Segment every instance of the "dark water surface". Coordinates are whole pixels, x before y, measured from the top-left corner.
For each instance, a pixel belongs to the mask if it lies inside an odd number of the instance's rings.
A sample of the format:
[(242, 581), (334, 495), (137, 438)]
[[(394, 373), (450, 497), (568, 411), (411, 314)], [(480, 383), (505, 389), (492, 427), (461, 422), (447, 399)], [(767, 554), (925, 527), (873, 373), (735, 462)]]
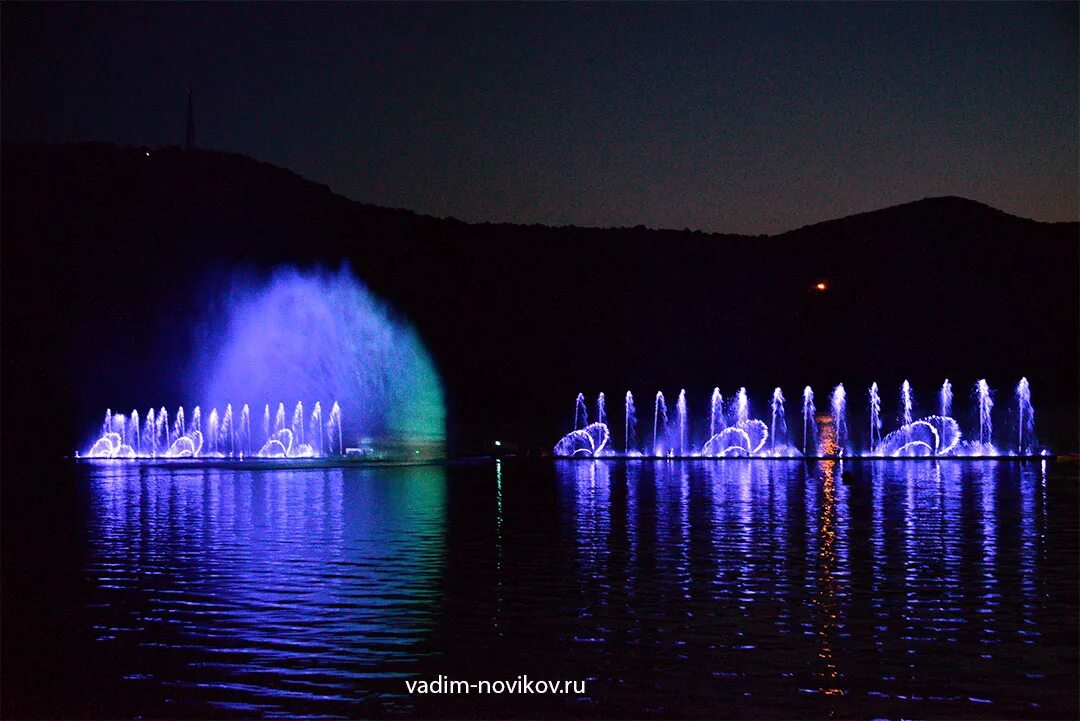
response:
[[(1076, 464), (987, 462), (851, 462), (847, 483), (834, 462), (520, 462), (508, 460), (428, 466), (270, 471), (75, 464), (5, 471), (3, 512), (3, 717), (460, 716), (570, 716), (1078, 718), (1078, 500)], [(434, 680), (440, 675), (459, 680), (585, 680), (585, 695), (408, 695), (405, 680)]]

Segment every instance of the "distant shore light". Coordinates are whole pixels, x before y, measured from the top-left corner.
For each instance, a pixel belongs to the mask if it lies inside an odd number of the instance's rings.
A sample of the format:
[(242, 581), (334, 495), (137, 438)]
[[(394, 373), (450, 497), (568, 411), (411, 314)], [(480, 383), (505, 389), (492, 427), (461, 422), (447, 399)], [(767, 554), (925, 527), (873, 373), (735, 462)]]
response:
[(814, 286), (817, 291), (822, 292), (828, 290), (828, 285), (824, 282), (819, 282)]

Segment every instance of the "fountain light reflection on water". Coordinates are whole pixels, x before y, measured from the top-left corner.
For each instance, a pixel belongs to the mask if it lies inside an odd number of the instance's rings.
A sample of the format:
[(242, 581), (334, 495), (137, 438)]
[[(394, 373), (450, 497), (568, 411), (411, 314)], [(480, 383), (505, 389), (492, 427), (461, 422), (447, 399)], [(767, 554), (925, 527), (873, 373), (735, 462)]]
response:
[[(73, 595), (73, 619), (95, 639), (83, 657), (101, 660), (73, 685), (123, 676), (124, 695), (100, 693), (102, 714), (130, 717), (128, 704), (159, 716), (272, 715), (413, 716), (536, 715), (607, 717), (647, 704), (656, 713), (676, 717), (707, 708), (752, 717), (1077, 717), (1070, 686), (1076, 649), (1076, 477), (1047, 481), (1047, 463), (790, 460), (765, 463), (629, 460), (617, 462), (496, 463), (306, 471), (102, 464), (75, 465), (88, 505), (84, 562), (88, 593)], [(474, 680), (526, 673), (535, 678), (588, 678), (587, 696), (544, 701), (536, 697), (409, 696), (403, 679), (433, 678), (440, 672)], [(826, 421), (821, 428), (825, 446), (834, 432)]]

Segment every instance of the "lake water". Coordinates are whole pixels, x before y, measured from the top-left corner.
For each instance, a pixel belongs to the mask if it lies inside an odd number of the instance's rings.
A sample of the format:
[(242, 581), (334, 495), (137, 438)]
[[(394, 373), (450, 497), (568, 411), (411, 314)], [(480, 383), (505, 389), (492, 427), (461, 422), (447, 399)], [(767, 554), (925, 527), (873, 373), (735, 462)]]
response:
[[(5, 476), (3, 517), (3, 717), (501, 716), (890, 717), (1078, 718), (1078, 657), (1078, 499), (1076, 463), (938, 462), (628, 462), (504, 461), (341, 469), (264, 470), (85, 463), (35, 466)], [(441, 677), (472, 682), (516, 679), (585, 681), (584, 694), (409, 694), (405, 683)]]

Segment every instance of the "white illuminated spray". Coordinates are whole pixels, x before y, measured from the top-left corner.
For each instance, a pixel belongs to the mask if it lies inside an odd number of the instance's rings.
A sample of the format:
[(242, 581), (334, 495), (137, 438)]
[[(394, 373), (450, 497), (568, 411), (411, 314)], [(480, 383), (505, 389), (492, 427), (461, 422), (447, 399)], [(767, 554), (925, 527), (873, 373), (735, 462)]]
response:
[(157, 453), (157, 429), (154, 409), (150, 407), (145, 422), (145, 427), (144, 436), (147, 440), (147, 446), (150, 451), (152, 457), (156, 457)]
[(668, 423), (666, 402), (662, 391), (658, 391), (656, 395), (654, 407), (653, 442), (653, 455), (666, 455), (666, 452), (658, 446), (658, 430), (663, 429), (665, 442), (667, 442), (667, 429)]
[(135, 445), (137, 454), (142, 454), (142, 441), (140, 421), (140, 417), (137, 410), (133, 409), (131, 413), (131, 422), (133, 434), (132, 440), (128, 441), (129, 445)]
[(830, 402), (836, 434), (836, 441), (838, 448), (838, 454), (842, 454), (847, 444), (846, 397), (846, 393), (842, 383), (836, 386), (833, 391)]
[(785, 400), (780, 387), (776, 387), (773, 392), (770, 405), (771, 409), (771, 417), (770, 432), (771, 448), (775, 453), (777, 439), (780, 433), (786, 435), (786, 423), (784, 405)]
[(251, 440), (250, 411), (249, 407), (246, 403), (242, 406), (240, 420), (241, 454), (251, 456)]
[(723, 405), (723, 397), (718, 387), (713, 389), (710, 399), (710, 419), (709, 434), (710, 439), (725, 428), (727, 424), (724, 416)]
[(747, 394), (744, 387), (740, 387), (736, 396), (736, 424), (745, 424), (749, 419), (749, 406)]
[(688, 449), (688, 421), (686, 397), (685, 389), (681, 389), (677, 401), (677, 408), (678, 446), (678, 452), (680, 456), (685, 455)]
[(816, 411), (814, 403), (814, 394), (811, 386), (805, 386), (803, 393), (803, 454), (812, 456), (809, 443), (812, 439), (814, 443), (813, 454), (817, 453), (817, 427), (815, 415)]
[(588, 416), (585, 398), (583, 393), (578, 393), (575, 402), (575, 411), (574, 430), (582, 429), (588, 425)]
[(607, 424), (606, 402), (605, 395), (602, 391), (598, 396), (597, 401), (597, 423)]
[(908, 381), (904, 380), (901, 387), (902, 424), (906, 426), (911, 424), (913, 420), (912, 414), (913, 402), (911, 387)]
[[(1030, 385), (1027, 379), (1023, 376), (1016, 387), (1016, 396), (1018, 412), (1018, 440), (1017, 451), (1018, 455), (1024, 455), (1032, 453), (1036, 450), (1034, 432), (1034, 411), (1030, 398), (1031, 394)], [(1027, 443), (1025, 447), (1025, 438)]]
[(336, 432), (337, 440), (337, 450), (339, 455), (344, 455), (344, 447), (342, 437), (342, 414), (341, 409), (338, 403), (334, 402), (331, 409), (328, 424), (328, 429), (331, 433), (331, 438)]
[(213, 408), (209, 414), (208, 429), (206, 436), (209, 442), (209, 449), (210, 453), (216, 453), (218, 449), (219, 416), (216, 408)]
[(946, 378), (939, 392), (939, 415), (943, 417), (951, 417), (952, 413), (953, 391), (951, 382)]
[(878, 384), (873, 382), (869, 390), (870, 428), (870, 446), (871, 452), (876, 452), (881, 443), (881, 434), (882, 422), (880, 417), (881, 405)]
[(167, 451), (170, 446), (170, 441), (168, 436), (169, 428), (168, 413), (166, 408), (163, 405), (159, 410), (157, 420), (157, 434), (159, 439), (159, 449), (163, 452)]
[(980, 379), (976, 384), (975, 390), (979, 409), (979, 440), (981, 444), (988, 444), (992, 443), (992, 411), (994, 403), (991, 391), (985, 379)]
[(627, 391), (625, 397), (625, 436), (624, 452), (628, 454), (633, 450), (636, 450), (636, 410), (632, 393)]
[(233, 417), (233, 410), (231, 404), (227, 404), (223, 417), (221, 432), (221, 446), (223, 453), (227, 446), (230, 457), (235, 453), (235, 431)]
[(304, 442), (304, 415), (302, 402), (298, 401), (294, 409), (291, 428), (294, 438), (298, 438), (301, 444)]
[(319, 454), (325, 453), (325, 445), (323, 441), (324, 436), (323, 430), (321, 402), (316, 401), (310, 419), (310, 423), (313, 439), (318, 439), (313, 444), (316, 450)]

